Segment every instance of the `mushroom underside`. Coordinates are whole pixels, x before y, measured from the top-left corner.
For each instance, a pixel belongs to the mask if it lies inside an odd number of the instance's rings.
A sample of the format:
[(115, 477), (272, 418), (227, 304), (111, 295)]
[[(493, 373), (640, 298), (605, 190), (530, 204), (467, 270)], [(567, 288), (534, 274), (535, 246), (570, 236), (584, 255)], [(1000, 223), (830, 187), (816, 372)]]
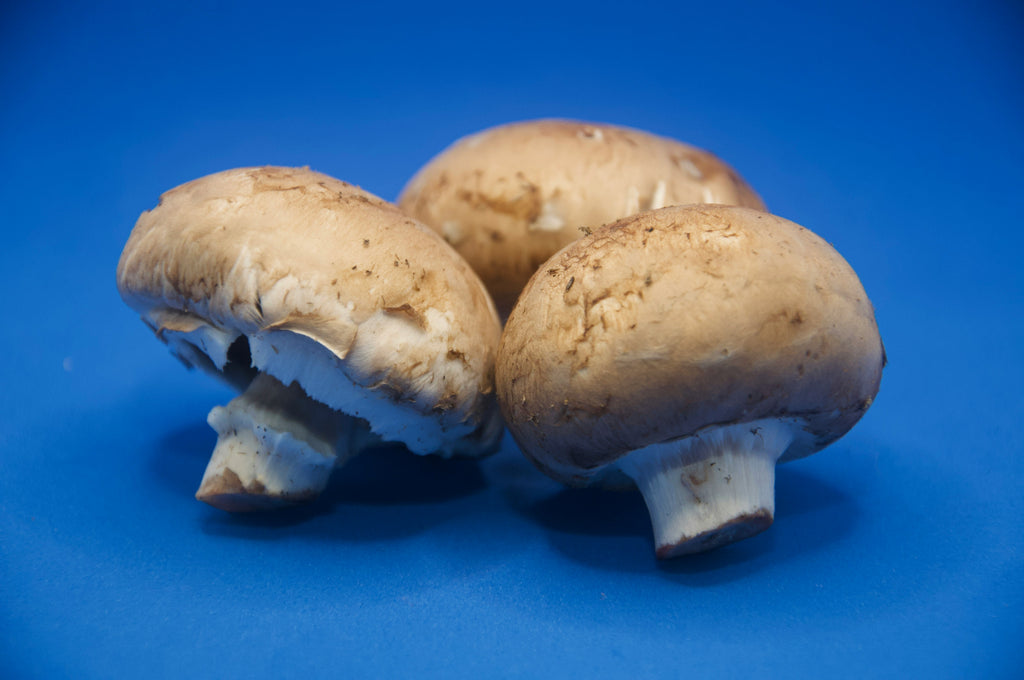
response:
[[(173, 353), (189, 367), (198, 367), (230, 384), (242, 393), (228, 404), (211, 409), (207, 422), (218, 432), (218, 441), (195, 497), (211, 505), (232, 512), (268, 509), (315, 499), (325, 487), (333, 470), (361, 451), (389, 442), (399, 442), (417, 454), (474, 455), (474, 446), (491, 435), (480, 430), (479, 436), (460, 440), (473, 433), (474, 427), (463, 422), (449, 428), (430, 416), (384, 398), (367, 395), (352, 382), (340, 378), (336, 360), (309, 338), (286, 332), (277, 332), (272, 341), (265, 337), (252, 338), (206, 325), (188, 332), (168, 332), (163, 335)], [(327, 389), (344, 392), (355, 408), (341, 409), (318, 398)]]

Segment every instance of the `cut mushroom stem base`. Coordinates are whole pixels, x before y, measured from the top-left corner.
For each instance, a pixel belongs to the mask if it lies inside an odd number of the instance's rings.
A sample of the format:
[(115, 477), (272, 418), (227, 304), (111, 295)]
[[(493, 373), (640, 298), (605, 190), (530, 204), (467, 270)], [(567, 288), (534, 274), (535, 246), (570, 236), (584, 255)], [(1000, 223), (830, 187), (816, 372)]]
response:
[(208, 416), (208, 423), (217, 431), (219, 438), (195, 498), (221, 509), (233, 512), (255, 511), (311, 500), (324, 489), (335, 466), (343, 463), (358, 451), (363, 438), (370, 437), (363, 422), (309, 398), (296, 382), (287, 386), (268, 374), (259, 373), (244, 393), (225, 406), (215, 407)]
[(643, 495), (652, 521), (657, 557), (662, 559), (705, 551), (752, 536), (768, 528), (773, 522), (775, 463), (793, 440), (795, 424), (775, 418), (741, 424), (708, 428), (695, 435), (671, 442), (653, 445), (634, 451), (618, 464), (621, 471), (632, 478)]

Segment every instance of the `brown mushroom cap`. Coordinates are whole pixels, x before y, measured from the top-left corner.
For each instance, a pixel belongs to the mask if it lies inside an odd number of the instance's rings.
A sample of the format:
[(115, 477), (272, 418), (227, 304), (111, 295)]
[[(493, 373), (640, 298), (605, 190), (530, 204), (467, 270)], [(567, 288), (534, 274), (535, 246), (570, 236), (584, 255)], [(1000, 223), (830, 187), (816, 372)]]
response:
[(674, 140), (631, 129), (609, 125), (561, 120), (540, 120), (499, 126), (461, 139), (424, 166), (407, 185), (397, 202), (404, 211), (438, 231), (461, 253), (482, 278), (501, 312), (507, 313), (524, 285), (540, 264), (559, 249), (582, 236), (580, 227), (593, 228), (642, 210), (680, 204), (719, 203), (765, 209), (761, 199), (733, 169), (712, 154)]
[(438, 236), (377, 197), (354, 186), (305, 168), (264, 167), (229, 170), (190, 182), (163, 194), (158, 206), (140, 217), (121, 256), (116, 277), (122, 297), (186, 363), (227, 373), (235, 340), (246, 335), (254, 367), (287, 383), (298, 382), (312, 399), (368, 420), (377, 432), (374, 420), (381, 412), (389, 422), (379, 434), (421, 453), (454, 446), (455, 439), (484, 427), (494, 431), (493, 359), (501, 324), (477, 275)]
[(649, 211), (609, 225), (557, 252), (530, 280), (505, 326), (496, 369), (499, 401), (509, 429), (526, 455), (549, 474), (570, 483), (584, 483), (633, 450), (694, 435), (707, 428), (770, 419), (792, 419), (801, 429), (781, 458), (790, 459), (810, 454), (845, 434), (862, 416), (878, 391), (884, 355), (871, 305), (854, 271), (829, 244), (805, 228), (767, 213), (739, 207), (688, 206)]

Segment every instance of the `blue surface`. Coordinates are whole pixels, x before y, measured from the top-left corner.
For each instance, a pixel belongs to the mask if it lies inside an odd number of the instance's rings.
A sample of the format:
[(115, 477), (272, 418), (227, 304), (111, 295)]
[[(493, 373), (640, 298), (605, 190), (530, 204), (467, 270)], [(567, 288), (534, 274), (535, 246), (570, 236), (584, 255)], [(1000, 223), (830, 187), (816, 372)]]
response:
[[(420, 5), (374, 9), (361, 5), (6, 3), (0, 13), (0, 282), (5, 294), (0, 373), (0, 677), (230, 677), (278, 675), (321, 677), (626, 677), (1020, 677), (1024, 672), (1023, 396), (1024, 96), (1024, 12), (1018, 2), (849, 3), (830, 9), (797, 3)], [(192, 499), (214, 439), (205, 412), (231, 395), (202, 375), (185, 372), (116, 296), (115, 261), (136, 217), (170, 186), (223, 168), (266, 163), (312, 166), (392, 199), (416, 168), (453, 139), (491, 124), (542, 116), (576, 117), (641, 127), (713, 150), (738, 168), (777, 213), (819, 232), (853, 264), (873, 301), (890, 360), (877, 401), (857, 429), (820, 455), (779, 468), (776, 523), (768, 533), (708, 555), (657, 564), (640, 496), (562, 489), (524, 463), (512, 442), (487, 462), (449, 464), (392, 453), (353, 462), (314, 506), (270, 516), (230, 517)]]

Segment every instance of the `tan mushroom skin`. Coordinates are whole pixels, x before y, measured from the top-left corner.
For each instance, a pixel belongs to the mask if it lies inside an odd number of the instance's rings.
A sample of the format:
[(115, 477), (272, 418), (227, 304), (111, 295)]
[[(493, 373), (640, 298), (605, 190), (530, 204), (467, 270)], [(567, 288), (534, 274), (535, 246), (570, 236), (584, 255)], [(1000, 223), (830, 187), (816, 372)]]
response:
[(496, 368), (499, 400), (509, 428), (525, 454), (549, 475), (576, 486), (630, 476), (644, 494), (654, 522), (658, 555), (662, 557), (708, 549), (766, 529), (774, 514), (774, 462), (809, 455), (843, 435), (862, 417), (877, 393), (885, 357), (870, 302), (853, 270), (830, 245), (803, 227), (765, 212), (726, 206), (687, 206), (651, 211), (624, 219), (562, 249), (531, 278), (505, 327)]
[(224, 378), (246, 392), (225, 407), (216, 407), (208, 418), (221, 437), (198, 496), (227, 510), (250, 509), (313, 497), (322, 489), (333, 466), (366, 445), (381, 440), (403, 442), (412, 452), (477, 455), (493, 450), (501, 430), (493, 393), (493, 361), (501, 324), (476, 274), (438, 236), (377, 197), (347, 183), (304, 168), (261, 167), (224, 171), (180, 186), (162, 195), (158, 207), (141, 215), (121, 256), (116, 277), (121, 295), (181, 360)]
[(708, 152), (677, 141), (636, 130), (611, 125), (562, 120), (538, 120), (500, 126), (461, 139), (424, 166), (403, 190), (398, 202), (404, 211), (436, 230), (465, 257), (483, 279), (502, 314), (507, 314), (524, 284), (539, 266), (560, 248), (582, 236), (581, 228), (592, 229), (638, 211), (679, 204), (718, 203), (765, 209), (761, 199), (732, 168)]

